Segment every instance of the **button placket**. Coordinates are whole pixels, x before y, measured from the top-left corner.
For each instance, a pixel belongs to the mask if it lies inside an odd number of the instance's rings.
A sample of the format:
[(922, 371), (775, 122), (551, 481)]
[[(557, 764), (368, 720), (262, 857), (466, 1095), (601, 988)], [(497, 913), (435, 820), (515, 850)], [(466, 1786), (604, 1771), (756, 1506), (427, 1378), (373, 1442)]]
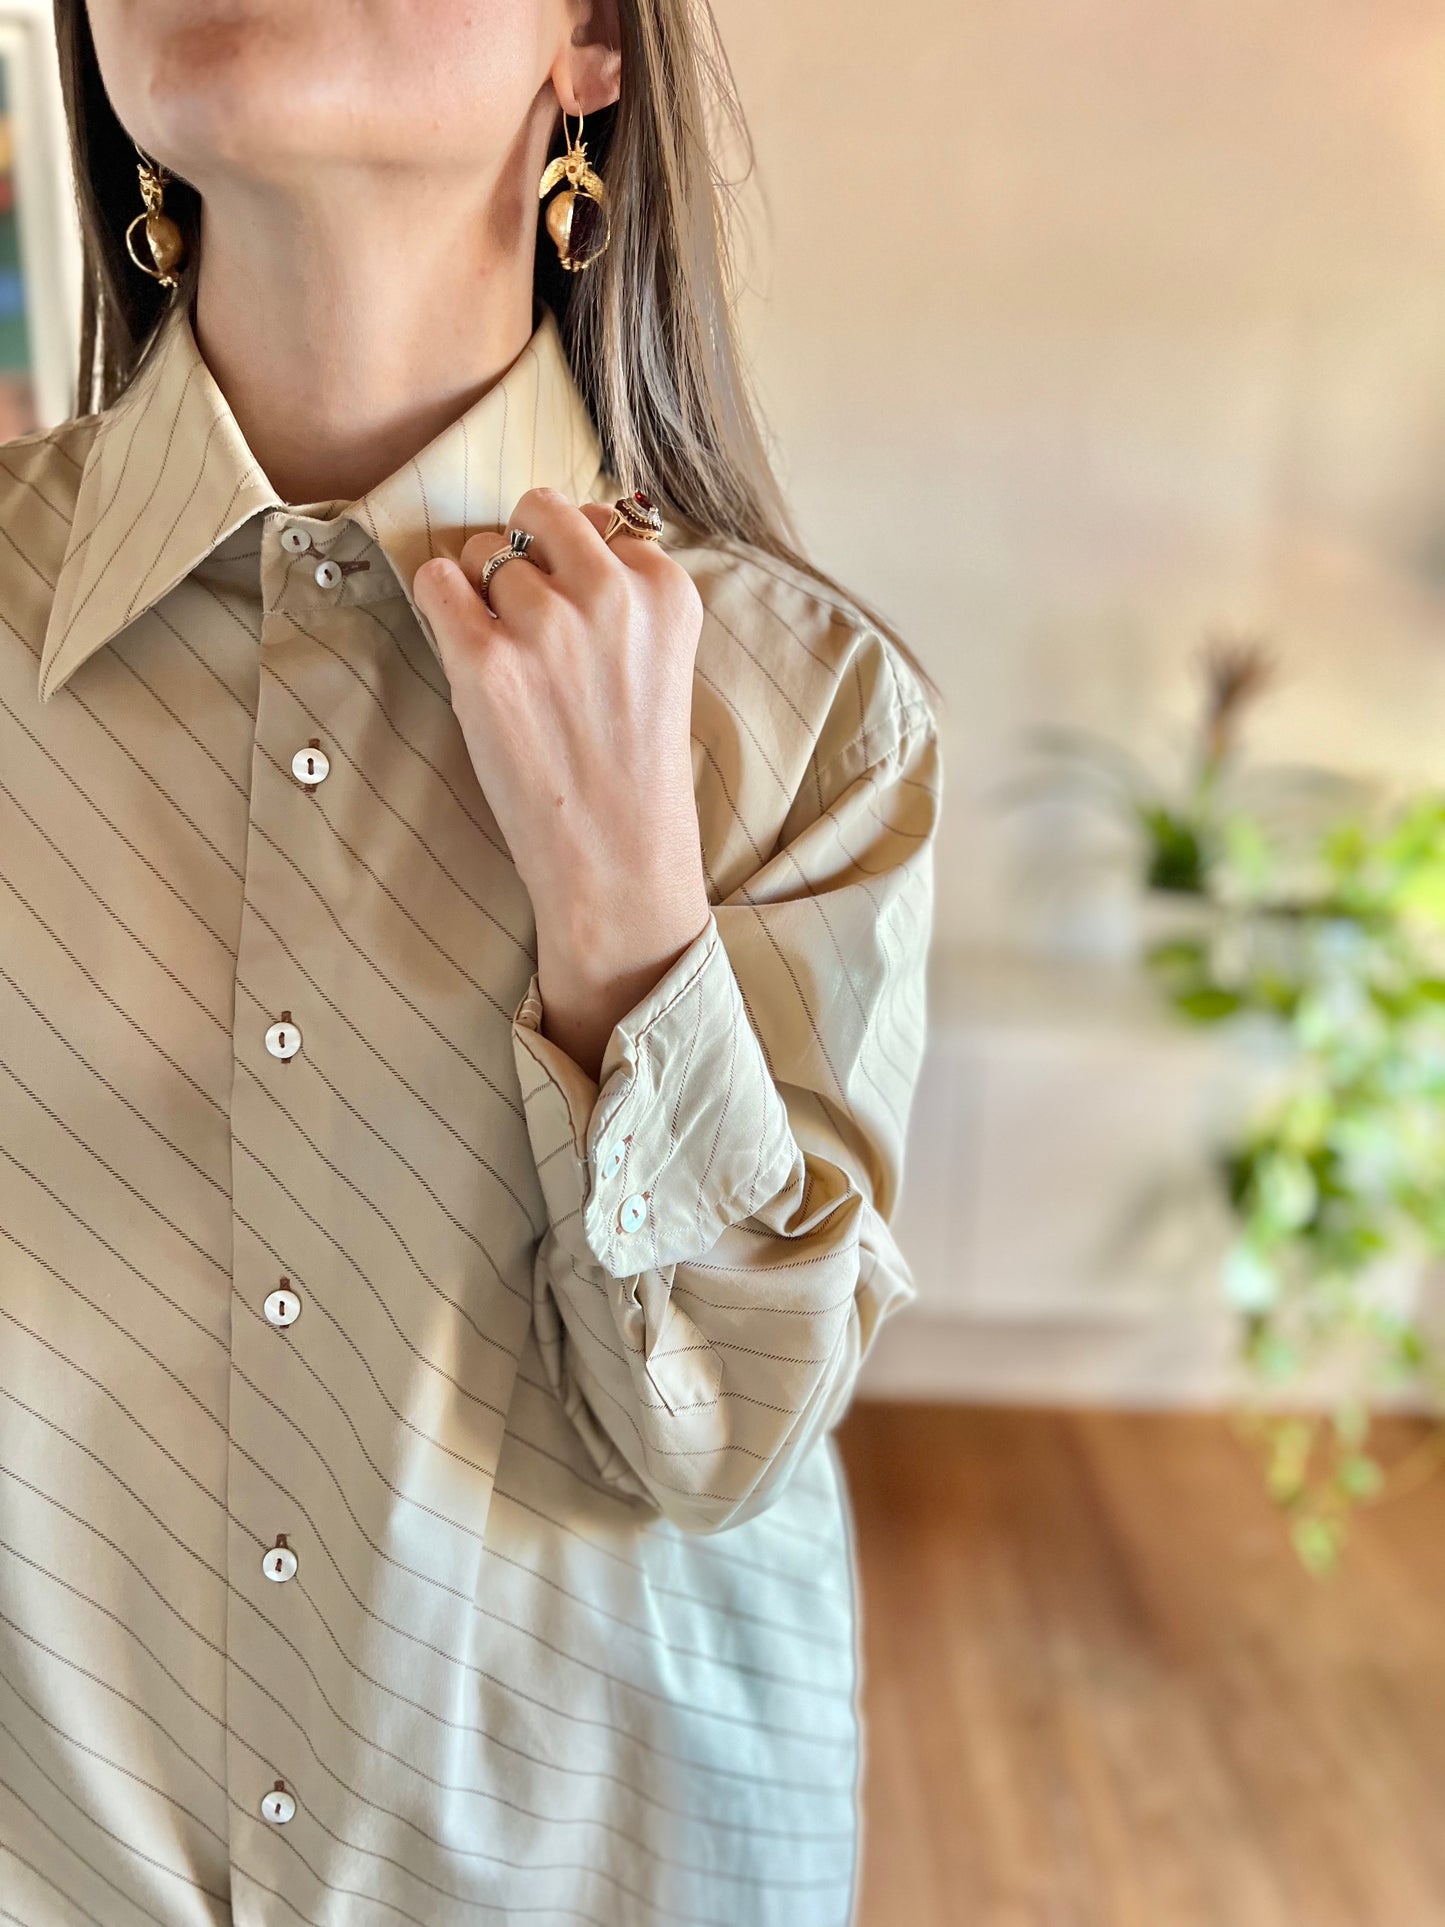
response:
[[(336, 589), (353, 569), (370, 569), (371, 563), (365, 556), (346, 562), (316, 555), (316, 541), (311, 531), (295, 523), (281, 527), (278, 539), (281, 550), (289, 557), (305, 559), (318, 588)], [(332, 772), (332, 764), (320, 739), (314, 737), (290, 753), (290, 769), (298, 789), (312, 797)], [(299, 1317), (303, 1302), (290, 1277), (281, 1274), (263, 1300), (263, 1317), (275, 1335), (284, 1334)], [(260, 1576), (269, 1584), (284, 1585), (299, 1573), (299, 1557), (286, 1532), (275, 1532), (273, 1544), (259, 1549)], [(267, 1051), (281, 1066), (300, 1053), (304, 1039), (290, 1009), (283, 1009), (263, 1032)], [(297, 1813), (297, 1797), (283, 1778), (277, 1777), (270, 1789), (259, 1796), (260, 1817), (276, 1828), (288, 1824)], [(284, 579), (277, 584), (283, 597), (286, 593)]]
[[(292, 772), (300, 788), (311, 796), (330, 772), (330, 762), (316, 737), (292, 755)], [(264, 1300), (264, 1314), (271, 1326), (284, 1331), (299, 1317), (302, 1302), (285, 1275)], [(277, 1532), (274, 1544), (263, 1553), (261, 1567), (266, 1580), (277, 1585), (291, 1581), (298, 1568), (298, 1557), (285, 1532)], [(283, 1011), (280, 1019), (266, 1030), (267, 1049), (284, 1064), (301, 1049), (301, 1034), (288, 1009)], [(261, 1815), (271, 1826), (288, 1824), (296, 1812), (296, 1800), (282, 1778), (277, 1778), (271, 1790), (261, 1798)], [(304, 553), (312, 547), (310, 532), (293, 525), (282, 532), (282, 545), (294, 553)]]

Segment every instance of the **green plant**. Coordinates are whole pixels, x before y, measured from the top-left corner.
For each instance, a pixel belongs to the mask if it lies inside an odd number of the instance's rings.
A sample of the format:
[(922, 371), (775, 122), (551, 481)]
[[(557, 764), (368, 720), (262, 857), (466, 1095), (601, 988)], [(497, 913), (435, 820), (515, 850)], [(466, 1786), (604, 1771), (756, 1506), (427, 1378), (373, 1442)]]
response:
[[(1247, 769), (1241, 754), (1242, 719), (1276, 672), (1257, 638), (1213, 638), (1200, 657), (1205, 695), (1181, 770), (1162, 780), (1137, 755), (1090, 731), (1055, 728), (1031, 732), (1037, 760), (1005, 793), (1009, 801), (1062, 793), (1099, 800), (1130, 837), (1133, 872), (1147, 894), (1192, 902), (1189, 932), (1147, 946), (1144, 961), (1173, 1009), (1191, 1024), (1234, 1024), (1268, 1040), (1275, 1068), (1272, 1092), (1215, 1162), (1232, 1229), (1221, 1282), (1240, 1319), (1241, 1358), (1260, 1397), (1240, 1404), (1241, 1429), (1262, 1450), (1268, 1488), (1287, 1516), (1294, 1546), (1309, 1569), (1323, 1574), (1339, 1560), (1353, 1508), (1397, 1490), (1445, 1457), (1445, 1424), (1438, 1424), (1415, 1455), (1387, 1471), (1371, 1448), (1371, 1408), (1385, 1389), (1409, 1381), (1444, 1408), (1442, 1358), (1397, 1288), (1404, 1261), (1445, 1251), (1445, 794), (1390, 800), (1376, 787), (1336, 772), (1301, 766)], [(1310, 1410), (1281, 1410), (1283, 1391), (1331, 1368), (1345, 1391)]]
[(1384, 1260), (1445, 1252), (1445, 795), (1429, 794), (1378, 804), (1328, 828), (1304, 855), (1283, 856), (1248, 815), (1225, 820), (1203, 887), (1220, 912), (1207, 933), (1153, 945), (1146, 960), (1173, 1006), (1191, 1021), (1264, 1020), (1286, 1044), (1277, 1088), (1219, 1164), (1237, 1230), (1225, 1263), (1225, 1287), (1241, 1315), (1245, 1358), (1262, 1386), (1276, 1389), (1310, 1367), (1332, 1362), (1352, 1389), (1327, 1414), (1251, 1414), (1250, 1429), (1265, 1445), (1270, 1490), (1288, 1513), (1299, 1555), (1315, 1570), (1329, 1569), (1340, 1553), (1351, 1508), (1386, 1491), (1386, 1472), (1369, 1450), (1371, 1395), (1389, 1384), (1422, 1379), (1438, 1400), (1442, 1362), (1409, 1306), (1398, 1303)]

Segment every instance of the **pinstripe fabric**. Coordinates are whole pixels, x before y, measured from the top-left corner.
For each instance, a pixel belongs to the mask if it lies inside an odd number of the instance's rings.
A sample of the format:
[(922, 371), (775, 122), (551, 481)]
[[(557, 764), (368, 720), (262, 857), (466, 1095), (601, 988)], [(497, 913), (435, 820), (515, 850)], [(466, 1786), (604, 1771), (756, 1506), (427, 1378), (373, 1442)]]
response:
[[(467, 757), (433, 639), (409, 595), (411, 570), (546, 481), (581, 499), (614, 494), (550, 316), (505, 378), (408, 464), (359, 501), (284, 505), (270, 489), (178, 311), (115, 406), (0, 448), (0, 1917), (34, 1927), (536, 1922), (536, 1927), (844, 1927), (852, 1916), (860, 1743), (850, 1514), (831, 1433), (875, 1329), (913, 1290), (888, 1228), (920, 1052), (940, 771), (935, 721), (909, 668), (856, 614), (764, 556), (716, 541), (676, 545), (707, 607), (696, 675), (692, 750), (712, 912), (705, 930), (612, 1034), (597, 1083), (542, 1036), (532, 911)], [(331, 768), (311, 790), (293, 775), (293, 754), (319, 745)], [(288, 1060), (263, 1041), (283, 1013), (302, 1039)], [(279, 1327), (263, 1307), (284, 1284), (301, 1312)], [(282, 1534), (297, 1566), (283, 1581), (262, 1572)], [(261, 1802), (281, 1781), (296, 1810), (272, 1824)]]

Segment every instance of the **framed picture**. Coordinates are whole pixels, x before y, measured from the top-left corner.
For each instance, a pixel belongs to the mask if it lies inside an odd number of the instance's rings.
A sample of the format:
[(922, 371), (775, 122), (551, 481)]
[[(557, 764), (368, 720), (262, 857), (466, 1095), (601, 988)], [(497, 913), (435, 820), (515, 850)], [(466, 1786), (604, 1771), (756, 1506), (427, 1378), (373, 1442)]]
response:
[(80, 251), (50, 6), (10, 5), (0, 10), (0, 441), (56, 424), (74, 411), (80, 276)]

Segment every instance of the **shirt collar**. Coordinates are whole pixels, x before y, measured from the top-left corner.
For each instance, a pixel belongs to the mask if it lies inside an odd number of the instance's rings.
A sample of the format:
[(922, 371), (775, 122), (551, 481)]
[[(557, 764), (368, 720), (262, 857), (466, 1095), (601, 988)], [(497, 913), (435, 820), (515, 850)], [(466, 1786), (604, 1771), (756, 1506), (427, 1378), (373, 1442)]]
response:
[(534, 485), (554, 485), (579, 502), (593, 496), (603, 465), (596, 432), (566, 356), (555, 315), (544, 304), (531, 341), (501, 379), (408, 461), (352, 503), (284, 504), (254, 457), (196, 341), (187, 306), (169, 310), (150, 358), (122, 395), (100, 416), (87, 453), (45, 632), (39, 668), (39, 698), (46, 702), (83, 662), (170, 591), (228, 536), (259, 511), (274, 508), (352, 517), (379, 546), (395, 573), (429, 646), (441, 661), (436, 639), (411, 594), (411, 576), (424, 560), (441, 553), (455, 558), (476, 527), (504, 527), (519, 496)]

